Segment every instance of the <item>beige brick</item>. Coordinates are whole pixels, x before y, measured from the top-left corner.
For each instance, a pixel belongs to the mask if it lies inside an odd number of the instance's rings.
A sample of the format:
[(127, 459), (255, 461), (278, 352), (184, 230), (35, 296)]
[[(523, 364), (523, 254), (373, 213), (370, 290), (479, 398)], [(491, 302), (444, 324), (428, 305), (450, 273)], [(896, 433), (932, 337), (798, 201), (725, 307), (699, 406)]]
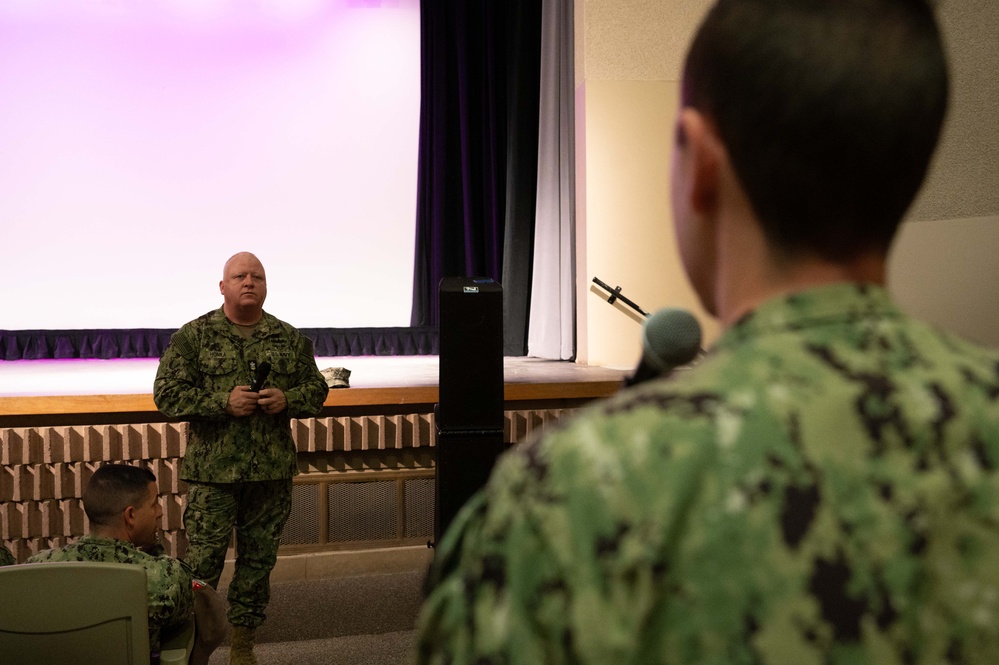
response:
[(345, 441), (348, 435), (350, 420), (346, 418), (332, 418), (329, 420), (330, 438), (330, 443), (328, 447), (328, 451), (341, 451), (345, 450)]
[(49, 500), (57, 498), (55, 487), (55, 475), (51, 464), (44, 464), (35, 466), (34, 480), (32, 490), (32, 497), (36, 500)]
[(163, 494), (169, 492), (170, 480), (170, 474), (168, 468), (165, 473), (166, 461), (161, 459), (147, 458), (140, 463), (140, 466), (145, 467), (155, 475), (157, 480), (158, 493)]
[(6, 503), (14, 500), (15, 490), (15, 467), (6, 465), (0, 465), (0, 504)]
[(75, 537), (81, 536), (86, 532), (88, 524), (83, 506), (82, 499), (75, 498), (70, 500), (66, 500), (63, 505), (63, 513), (64, 517), (63, 528), (65, 534)]
[(20, 428), (4, 429), (4, 439), (3, 444), (0, 448), (0, 460), (6, 465), (15, 465), (26, 464), (30, 458), (28, 438), (29, 434), (29, 430)]
[(44, 441), (39, 431), (35, 429), (26, 429), (24, 436), (26, 450), (24, 463), (29, 464), (37, 464), (44, 463), (45, 457), (45, 446)]
[(162, 428), (149, 423), (135, 426), (138, 430), (141, 438), (142, 459), (158, 459), (163, 457), (162, 432)]
[(104, 460), (113, 461), (121, 461), (130, 459), (127, 450), (126, 439), (128, 426), (117, 425), (107, 426), (105, 433), (106, 437), (104, 451)]
[(84, 431), (84, 448), (83, 455), (80, 459), (87, 462), (99, 461), (105, 458), (105, 446), (107, 426), (87, 426)]
[(0, 465), (5, 467), (11, 465), (21, 463), (20, 446), (20, 438), (15, 430), (10, 428), (4, 428), (0, 430)]
[(145, 427), (141, 425), (127, 425), (121, 427), (124, 458), (132, 460), (147, 459), (150, 457), (147, 453), (148, 448), (145, 437)]
[(42, 438), (43, 446), (43, 460), (46, 464), (50, 464), (65, 461), (68, 453), (66, 449), (66, 434), (67, 428), (57, 428), (49, 427), (41, 430), (40, 434)]
[(38, 507), (37, 527), (34, 527), (35, 522), (28, 522), (33, 524), (33, 533), (38, 533), (46, 537), (68, 536), (64, 530), (64, 506), (63, 502), (52, 500), (46, 500), (34, 504)]
[(24, 537), (23, 504), (14, 502), (0, 502), (0, 538), (7, 540), (13, 540)]
[(84, 426), (75, 426), (66, 428), (65, 440), (66, 456), (66, 461), (71, 462), (76, 462), (86, 459), (85, 452), (85, 432), (88, 428)]
[(77, 462), (53, 465), (55, 492), (56, 498), (69, 498), (82, 496), (82, 491), (83, 487), (80, 481), (82, 463)]
[(180, 468), (181, 460), (177, 458), (159, 460), (159, 465), (160, 469), (159, 474), (161, 491), (177, 494), (181, 491), (180, 487), (181, 483), (180, 478)]
[(164, 432), (164, 439), (165, 449), (163, 452), (163, 457), (182, 457), (186, 448), (186, 444), (188, 435), (188, 423), (184, 422), (180, 423), (167, 423)]
[(11, 500), (17, 502), (25, 502), (34, 500), (33, 489), (36, 469), (35, 465), (27, 464), (12, 467), (14, 475)]

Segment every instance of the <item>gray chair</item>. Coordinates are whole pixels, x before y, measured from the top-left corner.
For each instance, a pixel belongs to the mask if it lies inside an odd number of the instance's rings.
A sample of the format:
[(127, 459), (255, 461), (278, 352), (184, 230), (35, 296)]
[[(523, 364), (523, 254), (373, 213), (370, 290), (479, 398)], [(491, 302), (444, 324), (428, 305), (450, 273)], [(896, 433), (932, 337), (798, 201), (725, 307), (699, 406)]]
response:
[[(141, 566), (113, 563), (81, 562), (51, 562), (0, 567), (0, 661), (18, 665), (85, 664), (100, 663), (104, 665), (147, 665), (150, 658), (145, 570)], [(186, 664), (195, 639), (193, 617), (189, 626), (177, 632), (172, 643), (163, 646), (160, 663)]]

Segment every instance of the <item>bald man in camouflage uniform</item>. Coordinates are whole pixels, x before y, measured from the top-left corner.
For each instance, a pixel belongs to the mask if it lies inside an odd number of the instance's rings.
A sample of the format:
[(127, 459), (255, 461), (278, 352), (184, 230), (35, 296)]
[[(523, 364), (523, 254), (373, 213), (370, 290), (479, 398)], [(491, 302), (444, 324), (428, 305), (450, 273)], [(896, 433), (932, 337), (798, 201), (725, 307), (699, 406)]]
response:
[(90, 479), (83, 495), (83, 502), (90, 526), (90, 533), (63, 547), (42, 551), (28, 558), (27, 563), (78, 561), (122, 563), (142, 566), (146, 571), (148, 616), (151, 648), (156, 650), (162, 636), (173, 628), (182, 627), (194, 614), (194, 601), (191, 571), (181, 562), (164, 554), (156, 539), (162, 514), (155, 477), (148, 469), (122, 464), (108, 464), (98, 468)]
[[(267, 280), (260, 261), (253, 254), (239, 253), (227, 261), (219, 287), (224, 299), (223, 306), (183, 326), (173, 337), (160, 362), (154, 386), (154, 398), (159, 410), (171, 417), (190, 420), (189, 439), (180, 475), (189, 485), (184, 521), (189, 541), (187, 560), (197, 576), (215, 587), (219, 582), (233, 528), (236, 532), (236, 565), (228, 593), (230, 623), (234, 626), (231, 663), (256, 663), (253, 651), (255, 629), (263, 622), (269, 597), (269, 575), (276, 562), (280, 535), (291, 509), (291, 478), (298, 473), (296, 451), (290, 428), (290, 418), (305, 418), (319, 413), (329, 389), (316, 364), (311, 341), (288, 324), (263, 311)], [(271, 367), (263, 388), (250, 390), (254, 368), (267, 362)]]
[(723, 324), (723, 335), (698, 366), (624, 391), (572, 420), (559, 431), (503, 456), (486, 487), (463, 508), (438, 546), (417, 631), (420, 664), (691, 664), (894, 665), (925, 663), (996, 663), (999, 643), (999, 355), (913, 321), (896, 309), (884, 288), (887, 247), (922, 180), (939, 133), (947, 97), (946, 68), (932, 10), (919, 0), (720, 0), (708, 14), (688, 54), (675, 136), (672, 199), (682, 262), (702, 303)]

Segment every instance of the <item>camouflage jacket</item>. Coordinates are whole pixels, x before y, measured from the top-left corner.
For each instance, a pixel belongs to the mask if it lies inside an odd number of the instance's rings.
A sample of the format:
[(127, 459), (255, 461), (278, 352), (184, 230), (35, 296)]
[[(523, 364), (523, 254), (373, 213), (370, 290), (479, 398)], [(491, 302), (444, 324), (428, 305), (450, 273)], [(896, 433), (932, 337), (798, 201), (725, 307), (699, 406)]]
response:
[[(166, 416), (190, 420), (189, 440), (180, 473), (183, 480), (220, 483), (285, 479), (297, 474), (296, 451), (290, 428), (290, 418), (309, 417), (319, 412), (328, 392), (328, 387), (316, 364), (311, 341), (294, 328), (265, 312), (250, 340), (244, 339), (219, 308), (187, 324), (174, 334), (160, 361), (154, 385), (154, 399), (157, 406)], [(249, 385), (252, 379), (251, 362), (269, 362), (272, 368), (263, 386), (281, 388), (289, 406), (279, 414), (268, 415), (259, 410), (247, 417), (232, 417), (225, 411), (230, 393), (236, 385)]]
[(0, 545), (0, 566), (13, 565), (17, 562), (16, 561), (12, 553), (4, 547)]
[(91, 535), (85, 535), (75, 542), (61, 548), (42, 551), (28, 558), (27, 563), (74, 561), (109, 562), (141, 565), (146, 571), (150, 641), (151, 646), (158, 641), (160, 630), (185, 621), (193, 614), (194, 604), (191, 573), (182, 562), (167, 556), (155, 556), (141, 551), (130, 542)]
[(486, 488), (468, 502), (439, 543), (418, 628), (419, 663), (620, 664), (627, 663), (853, 665), (995, 662), (999, 647), (999, 353), (981, 349), (904, 317), (880, 288), (839, 283), (765, 303), (726, 332), (698, 367), (627, 390), (586, 410), (540, 441), (528, 442), (501, 458)]

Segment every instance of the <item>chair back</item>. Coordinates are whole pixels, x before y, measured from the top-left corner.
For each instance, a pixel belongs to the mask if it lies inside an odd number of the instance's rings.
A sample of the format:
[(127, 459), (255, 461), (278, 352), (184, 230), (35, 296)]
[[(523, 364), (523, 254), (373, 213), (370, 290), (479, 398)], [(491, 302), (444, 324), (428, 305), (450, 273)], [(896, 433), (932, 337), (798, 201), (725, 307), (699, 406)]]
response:
[(148, 631), (146, 573), (140, 565), (97, 562), (48, 562), (0, 567), (0, 662), (21, 665), (35, 665), (100, 663), (104, 665), (147, 665), (150, 655)]

